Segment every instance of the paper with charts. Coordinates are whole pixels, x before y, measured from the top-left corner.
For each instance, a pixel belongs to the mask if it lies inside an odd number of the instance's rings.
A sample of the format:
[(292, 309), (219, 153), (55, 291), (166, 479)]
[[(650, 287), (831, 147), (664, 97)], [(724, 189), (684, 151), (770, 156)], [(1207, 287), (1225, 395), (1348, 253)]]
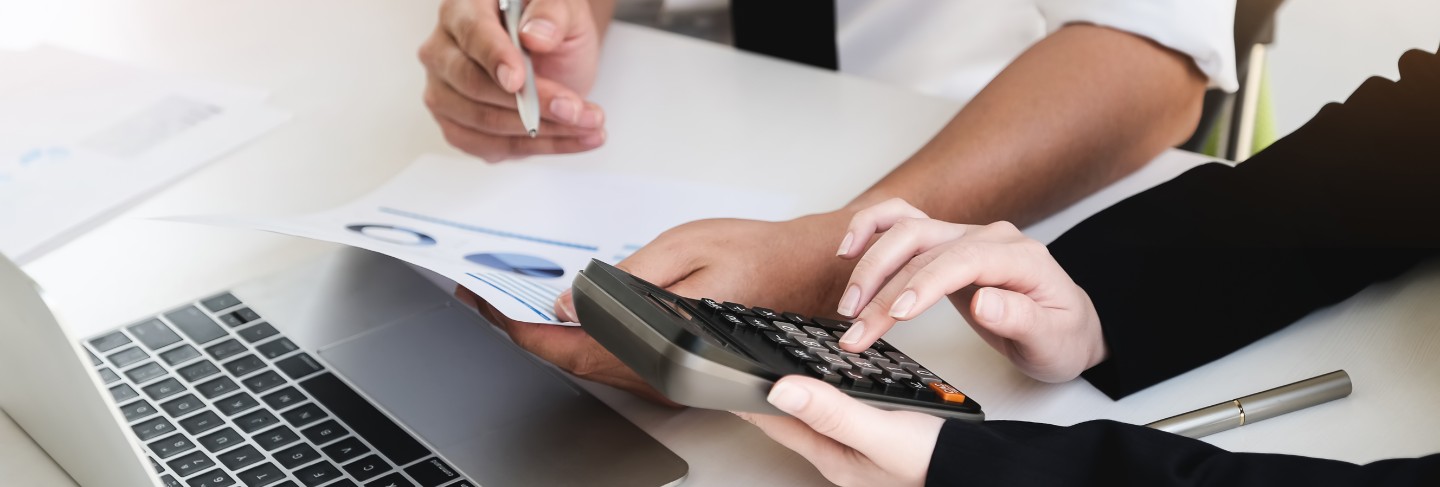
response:
[(518, 163), (493, 165), (466, 158), (426, 154), (378, 189), (340, 207), (309, 214), (274, 217), (219, 215), (173, 217), (168, 219), (225, 226), (251, 228), (339, 243), (382, 253), (430, 270), (466, 286), (512, 320), (557, 324), (552, 303), (592, 258), (615, 264), (668, 228), (697, 219), (723, 217), (775, 220), (793, 218), (794, 199), (788, 196), (685, 180), (672, 180), (567, 167), (563, 169)]
[(55, 47), (43, 46), (21, 51), (0, 50), (0, 134), (0, 252), (22, 265), (70, 239), (173, 181), (274, 128), (289, 118), (289, 114), (265, 104), (266, 92), (128, 66)]

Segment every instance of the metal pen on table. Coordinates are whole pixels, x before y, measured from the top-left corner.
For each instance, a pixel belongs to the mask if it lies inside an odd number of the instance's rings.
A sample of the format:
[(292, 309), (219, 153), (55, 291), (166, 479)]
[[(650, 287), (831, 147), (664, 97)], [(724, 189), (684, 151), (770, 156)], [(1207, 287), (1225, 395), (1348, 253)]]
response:
[(538, 133), (540, 114), (538, 95), (536, 91), (534, 69), (530, 58), (522, 46), (519, 37), (519, 25), (525, 4), (524, 0), (499, 0), (499, 6), (504, 18), (505, 25), (514, 46), (521, 52), (524, 65), (524, 85), (516, 94), (517, 107), (522, 124), (530, 137), (536, 137)]
[(1352, 390), (1351, 380), (1343, 369), (1174, 416), (1150, 423), (1145, 426), (1193, 438), (1198, 438), (1348, 396)]

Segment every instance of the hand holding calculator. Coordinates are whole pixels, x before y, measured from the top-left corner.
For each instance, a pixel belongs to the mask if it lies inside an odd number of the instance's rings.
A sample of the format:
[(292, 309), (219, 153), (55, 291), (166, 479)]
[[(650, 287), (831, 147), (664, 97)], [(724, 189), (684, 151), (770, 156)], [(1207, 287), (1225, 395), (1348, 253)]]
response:
[(953, 385), (882, 339), (859, 354), (840, 349), (838, 340), (850, 323), (733, 303), (677, 296), (601, 261), (594, 261), (574, 279), (575, 306), (582, 328), (668, 399), (688, 406), (732, 411), (781, 414), (764, 399), (775, 381), (784, 375), (799, 374), (824, 380), (850, 396), (882, 409), (918, 411), (949, 418), (983, 421), (981, 406)]

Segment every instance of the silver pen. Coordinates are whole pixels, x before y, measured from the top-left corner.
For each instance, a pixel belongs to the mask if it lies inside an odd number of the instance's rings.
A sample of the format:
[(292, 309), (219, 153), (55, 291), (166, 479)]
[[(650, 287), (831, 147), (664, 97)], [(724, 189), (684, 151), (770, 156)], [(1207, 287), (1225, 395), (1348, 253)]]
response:
[(534, 70), (529, 56), (522, 46), (519, 37), (519, 24), (524, 8), (525, 0), (499, 0), (499, 7), (503, 14), (505, 25), (514, 46), (521, 52), (524, 65), (525, 78), (523, 88), (516, 93), (517, 106), (521, 122), (531, 138), (537, 137), (539, 124), (539, 101), (536, 91)]
[(1350, 378), (1343, 369), (1185, 413), (1147, 424), (1146, 426), (1193, 438), (1198, 438), (1348, 396), (1352, 390)]

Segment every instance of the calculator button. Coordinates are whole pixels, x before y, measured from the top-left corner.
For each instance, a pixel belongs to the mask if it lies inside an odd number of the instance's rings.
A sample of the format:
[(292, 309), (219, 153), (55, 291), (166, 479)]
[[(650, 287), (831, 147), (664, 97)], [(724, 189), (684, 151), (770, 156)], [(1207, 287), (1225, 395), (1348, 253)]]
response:
[(886, 394), (893, 394), (906, 390), (905, 386), (901, 384), (896, 380), (880, 374), (872, 374), (869, 377), (881, 391)]
[(860, 354), (870, 359), (874, 360), (875, 359), (884, 360), (887, 358), (878, 351), (872, 348), (860, 352)]
[(851, 325), (851, 323), (826, 318), (816, 317), (810, 321), (828, 330), (843, 332), (849, 329)]
[(937, 393), (942, 400), (953, 403), (961, 403), (965, 402), (965, 395), (957, 389), (945, 382), (934, 382), (927, 385)]
[(778, 320), (783, 318), (776, 311), (765, 308), (757, 307), (753, 307), (752, 310), (758, 316), (773, 320)]
[(824, 363), (828, 365), (833, 371), (847, 370), (852, 366), (837, 355), (826, 352), (820, 352), (814, 354)]
[(724, 306), (710, 298), (703, 298), (699, 301), (703, 304), (703, 309), (720, 312), (729, 311)]
[(820, 360), (807, 351), (803, 349), (791, 347), (786, 347), (786, 352), (793, 358), (805, 362), (817, 362)]
[(768, 332), (763, 334), (768, 340), (777, 345), (787, 347), (792, 347), (798, 344), (790, 337), (790, 336), (784, 333), (774, 332)]
[(790, 312), (781, 313), (782, 320), (783, 319), (793, 323), (800, 324), (807, 324), (811, 323), (810, 319), (796, 313)]
[(817, 377), (827, 382), (834, 384), (839, 384), (844, 378), (838, 373), (832, 370), (830, 366), (819, 363), (810, 363), (806, 366), (810, 372)]
[(884, 353), (889, 359), (904, 366), (908, 364), (913, 365), (918, 365), (919, 362), (905, 354), (895, 351), (890, 351)]
[(904, 380), (912, 377), (912, 375), (901, 366), (897, 364), (889, 362), (882, 363), (876, 363), (876, 365), (882, 369), (888, 377), (890, 377), (896, 380)]
[(845, 379), (845, 384), (853, 388), (862, 390), (870, 388), (874, 383), (864, 373), (858, 373), (852, 369), (847, 369), (840, 372), (841, 376)]
[(807, 348), (814, 353), (824, 352), (828, 350), (822, 343), (815, 339), (807, 336), (799, 338), (795, 340), (802, 346)]
[(795, 325), (781, 321), (772, 321), (773, 326), (786, 333), (799, 335), (808, 336), (804, 331)]
[(918, 365), (910, 364), (903, 367), (918, 380), (925, 382), (943, 382), (934, 373)]
[(908, 390), (912, 396), (917, 399), (929, 401), (934, 399), (936, 395), (928, 386), (927, 384), (921, 381), (913, 379), (907, 379), (900, 381)]
[(745, 322), (735, 315), (730, 313), (721, 313), (721, 317), (723, 318), (724, 322), (728, 324), (730, 328), (729, 329), (733, 331), (734, 327), (745, 327)]
[(721, 305), (733, 313), (744, 316), (753, 316), (754, 314), (746, 306), (730, 302), (725, 302)]
[(872, 344), (872, 348), (883, 352), (890, 351), (897, 351), (897, 349), (882, 339), (878, 339)]
[(837, 338), (825, 330), (814, 326), (803, 326), (802, 329), (810, 335), (819, 339), (828, 339), (832, 340)]
[(776, 329), (770, 322), (761, 318), (751, 316), (743, 318), (746, 322), (757, 329), (764, 331), (772, 331)]

